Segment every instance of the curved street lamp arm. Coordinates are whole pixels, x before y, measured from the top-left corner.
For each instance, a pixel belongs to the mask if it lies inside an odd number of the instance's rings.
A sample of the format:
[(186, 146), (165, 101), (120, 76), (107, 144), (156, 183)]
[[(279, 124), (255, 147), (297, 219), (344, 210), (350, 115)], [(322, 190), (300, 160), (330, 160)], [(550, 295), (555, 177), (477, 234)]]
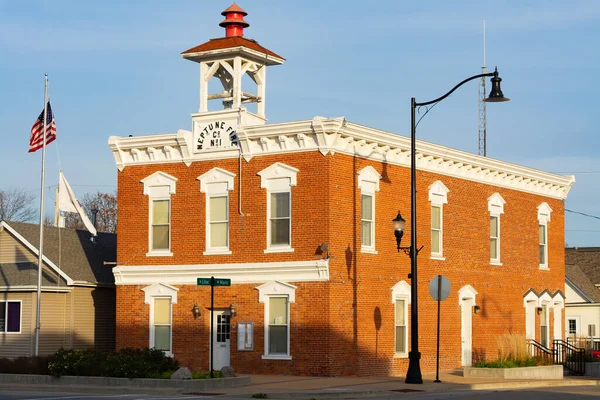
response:
[(478, 78), (487, 77), (493, 77), (498, 75), (497, 71), (489, 73), (480, 74), (470, 77), (464, 80), (458, 84), (448, 92), (444, 95), (434, 100), (426, 102), (419, 103), (415, 102), (414, 107), (424, 106), (439, 102), (447, 97), (451, 94), (457, 89), (464, 84), (470, 81)]

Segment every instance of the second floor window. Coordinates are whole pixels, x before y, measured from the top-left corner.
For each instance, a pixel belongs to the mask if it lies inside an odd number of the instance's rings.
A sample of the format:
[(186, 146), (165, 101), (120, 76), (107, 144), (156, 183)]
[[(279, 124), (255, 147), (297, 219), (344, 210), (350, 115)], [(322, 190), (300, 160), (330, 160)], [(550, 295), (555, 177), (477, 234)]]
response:
[(493, 261), (499, 259), (499, 241), (500, 237), (499, 230), (499, 217), (495, 216), (491, 216), (490, 219), (490, 259)]
[(221, 196), (217, 197), (210, 197), (209, 206), (210, 207), (209, 214), (210, 219), (209, 226), (210, 233), (209, 236), (209, 248), (228, 248), (229, 226), (228, 213), (228, 196)]
[(362, 237), (362, 243), (361, 243), (363, 247), (374, 247), (373, 239), (374, 237), (374, 204), (372, 195), (367, 195), (363, 194), (361, 197), (361, 215)]
[(442, 245), (441, 247), (442, 240), (441, 207), (437, 206), (432, 206), (431, 209), (431, 254), (442, 254)]
[(152, 227), (151, 232), (152, 238), (151, 240), (152, 246), (151, 250), (169, 250), (170, 238), (170, 200), (152, 200), (152, 218), (151, 225)]
[(291, 192), (282, 192), (280, 193), (270, 193), (270, 210), (269, 221), (270, 227), (270, 246), (291, 245)]

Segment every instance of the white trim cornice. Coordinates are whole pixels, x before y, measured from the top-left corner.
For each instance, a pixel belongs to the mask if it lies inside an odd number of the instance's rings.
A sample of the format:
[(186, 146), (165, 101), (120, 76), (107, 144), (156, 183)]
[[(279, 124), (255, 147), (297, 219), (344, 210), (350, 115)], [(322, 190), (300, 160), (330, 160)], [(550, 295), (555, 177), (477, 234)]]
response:
[[(351, 123), (342, 118), (318, 118), (311, 120), (248, 126), (239, 126), (237, 131), (243, 157), (249, 162), (253, 157), (311, 151), (319, 151), (324, 154), (340, 153), (410, 168), (410, 138)], [(563, 176), (505, 162), (422, 141), (417, 141), (417, 169), (439, 174), (558, 199), (565, 199), (575, 180), (575, 176)], [(190, 162), (211, 159), (238, 158), (239, 152), (215, 152), (211, 158), (208, 153), (184, 155), (183, 147), (191, 148), (193, 144), (185, 142), (192, 139), (190, 135), (172, 134), (131, 137), (109, 137), (109, 144), (119, 170), (131, 165), (138, 165), (183, 162), (188, 166)]]
[(123, 266), (112, 268), (116, 285), (136, 285), (160, 283), (170, 285), (182, 285), (187, 284), (196, 285), (197, 278), (214, 276), (220, 278), (231, 279), (233, 284), (252, 283), (262, 283), (275, 280), (286, 282), (312, 282), (329, 280), (329, 259), (324, 260), (259, 263), (209, 264), (150, 266)]

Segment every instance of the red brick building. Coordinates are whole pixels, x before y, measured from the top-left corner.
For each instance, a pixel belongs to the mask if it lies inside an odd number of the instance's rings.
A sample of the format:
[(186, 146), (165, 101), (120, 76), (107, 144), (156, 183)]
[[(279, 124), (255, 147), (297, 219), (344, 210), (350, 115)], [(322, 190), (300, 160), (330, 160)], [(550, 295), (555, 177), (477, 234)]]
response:
[[(410, 139), (350, 122), (342, 118), (323, 118), (266, 125), (265, 112), (266, 67), (284, 63), (284, 58), (242, 36), (246, 13), (235, 5), (223, 13), (228, 37), (212, 40), (183, 53), (183, 57), (201, 64), (200, 112), (192, 114), (192, 131), (180, 130), (173, 134), (109, 138), (118, 169), (118, 266), (114, 268), (117, 291), (117, 347), (157, 347), (176, 357), (181, 363), (195, 369), (208, 369), (211, 334), (214, 341), (214, 368), (230, 365), (238, 372), (325, 375), (404, 375), (407, 369), (410, 338), (410, 258), (397, 252), (392, 222), (398, 211), (410, 215)], [(419, 338), (422, 371), (435, 370), (437, 305), (428, 293), (429, 281), (441, 273), (452, 283), (449, 297), (442, 303), (441, 350), (440, 369), (445, 370), (497, 357), (496, 337), (504, 333), (522, 333), (543, 343), (562, 336), (564, 320), (564, 200), (575, 178), (560, 176), (424, 142), (417, 142), (417, 182), (418, 244), (424, 246), (418, 256)], [(211, 286), (197, 286), (197, 278), (230, 278), (231, 286), (215, 286), (213, 329), (211, 333)], [(246, 73), (257, 86), (257, 94), (244, 93), (240, 85)], [(208, 95), (208, 80), (218, 78), (224, 87), (221, 93)], [(208, 112), (208, 100), (221, 99), (225, 109)], [(410, 224), (408, 220), (403, 246), (410, 242)], [(241, 104), (257, 102), (254, 114)]]

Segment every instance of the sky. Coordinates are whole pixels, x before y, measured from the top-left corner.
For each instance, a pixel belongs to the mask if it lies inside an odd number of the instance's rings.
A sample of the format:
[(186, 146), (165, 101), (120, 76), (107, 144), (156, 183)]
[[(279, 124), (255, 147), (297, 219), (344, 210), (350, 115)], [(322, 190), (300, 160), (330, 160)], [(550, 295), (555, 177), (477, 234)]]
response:
[[(600, 60), (596, 38), (600, 37), (600, 1), (565, 0), (487, 1), (428, 1), (239, 0), (237, 4), (247, 11), (245, 35), (287, 59), (284, 65), (270, 67), (267, 73), (266, 115), (270, 123), (344, 116), (350, 121), (406, 136), (410, 136), (410, 97), (422, 102), (438, 98), (468, 76), (479, 74), (484, 61), (483, 20), (486, 25), (486, 63), (488, 70), (498, 67), (504, 93), (512, 101), (487, 106), (487, 157), (559, 174), (575, 175), (576, 181), (565, 202), (566, 238), (567, 246), (600, 246), (600, 139), (594, 115), (598, 114), (598, 67)], [(116, 165), (107, 143), (109, 137), (169, 133), (191, 128), (191, 115), (199, 109), (199, 65), (181, 58), (180, 52), (223, 35), (221, 12), (231, 4), (231, 0), (105, 0), (101, 2), (70, 0), (0, 0), (0, 189), (19, 188), (39, 195), (41, 175), (41, 151), (28, 154), (29, 130), (43, 107), (44, 74), (49, 73), (49, 92), (57, 126), (57, 140), (47, 147), (46, 209), (51, 211), (60, 168), (77, 194), (116, 191)], [(430, 111), (417, 128), (418, 139), (478, 154), (478, 86), (476, 81), (466, 84)]]

